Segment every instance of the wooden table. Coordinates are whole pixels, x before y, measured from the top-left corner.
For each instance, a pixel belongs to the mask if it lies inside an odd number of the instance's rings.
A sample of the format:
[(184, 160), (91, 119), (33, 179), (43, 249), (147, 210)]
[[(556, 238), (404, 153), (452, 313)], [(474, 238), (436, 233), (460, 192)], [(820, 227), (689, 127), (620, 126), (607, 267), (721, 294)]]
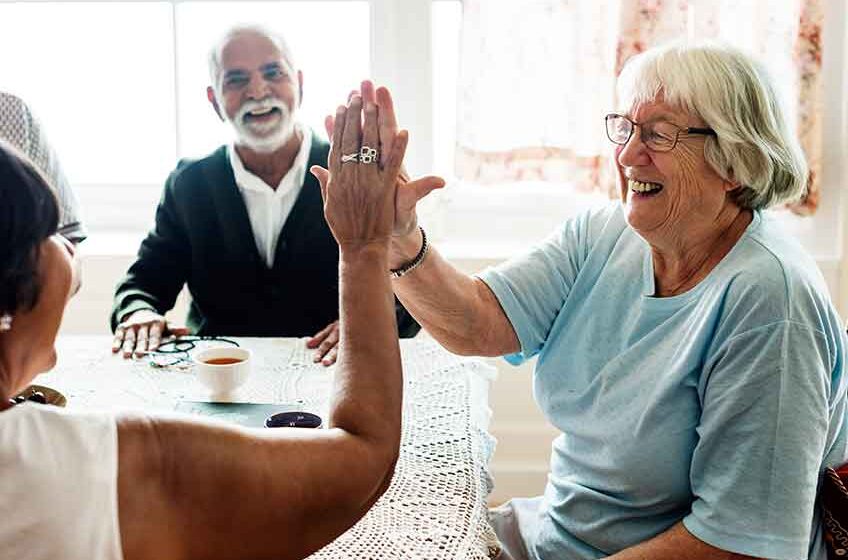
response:
[[(450, 354), (424, 334), (415, 339), (400, 341), (405, 380), (401, 452), (391, 486), (367, 515), (353, 528), (310, 558), (339, 560), (392, 559), (486, 559), (494, 556), (498, 546), (487, 520), (486, 498), (492, 487), (488, 467), (495, 443), (487, 431), (490, 414), (488, 406), (488, 387), (496, 370), (480, 360), (463, 358)], [(34, 381), (60, 390), (68, 399), (68, 407), (107, 410), (132, 409), (172, 411), (179, 401), (207, 399), (208, 393), (189, 370), (178, 367), (154, 368), (148, 360), (126, 361), (110, 353), (110, 336), (62, 336), (57, 343), (59, 358), (56, 368)], [(236, 401), (271, 403), (302, 403), (305, 410), (315, 411), (326, 419), (334, 370), (312, 362), (312, 351), (305, 348), (305, 339), (236, 338), (237, 343), (253, 352), (252, 376), (236, 395)], [(214, 344), (203, 342), (197, 348)]]

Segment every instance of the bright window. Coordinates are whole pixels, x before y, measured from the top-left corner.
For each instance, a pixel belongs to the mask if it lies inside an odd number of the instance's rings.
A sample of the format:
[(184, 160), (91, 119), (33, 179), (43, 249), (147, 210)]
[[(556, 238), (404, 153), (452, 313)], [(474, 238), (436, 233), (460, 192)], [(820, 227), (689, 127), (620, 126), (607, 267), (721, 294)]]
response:
[(462, 6), (460, 0), (445, 0), (433, 3), (432, 10), (433, 81), (433, 102), (434, 172), (444, 176), (453, 177), (454, 156), (456, 136), (456, 101), (462, 10)]
[[(424, 217), (435, 233), (433, 237), (442, 244), (450, 256), (474, 255), (483, 257), (500, 258), (515, 254), (546, 235), (566, 218), (586, 208), (608, 202), (607, 196), (595, 194), (568, 197), (564, 195), (561, 185), (529, 181), (499, 185), (479, 185), (457, 180), (454, 169), (457, 121), (457, 94), (461, 39), (462, 5), (459, 0), (433, 1), (432, 11), (434, 171), (448, 180), (448, 188), (436, 195), (438, 202), (425, 207)], [(498, 113), (509, 108), (498, 108), (492, 111), (494, 120)]]
[[(219, 121), (206, 97), (208, 48), (234, 22), (263, 22), (282, 32), (305, 76), (301, 118), (320, 135), (324, 135), (323, 120), (371, 70), (370, 3), (366, 0), (213, 1), (11, 2), (0, 2), (0, 89), (18, 94), (34, 109), (82, 203), (86, 223), (93, 235), (119, 231), (141, 236), (152, 221), (164, 180), (181, 157), (201, 157), (230, 139), (228, 128)], [(337, 60), (337, 53), (344, 52), (344, 61)]]
[[(608, 203), (609, 199), (603, 194), (574, 193), (557, 183), (523, 182), (481, 185), (457, 181), (454, 166), (457, 123), (457, 77), (460, 70), (464, 72), (474, 70), (460, 67), (462, 4), (459, 0), (433, 1), (432, 21), (433, 83), (433, 170), (448, 179), (448, 187), (437, 195), (439, 203), (433, 212), (425, 215), (434, 226), (436, 242), (451, 256), (505, 257), (524, 250), (572, 215), (588, 207)], [(833, 240), (842, 238), (843, 189), (848, 149), (848, 42), (848, 9), (842, 0), (823, 0), (822, 5), (825, 13), (823, 86), (825, 121), (821, 207), (812, 218), (799, 218), (787, 212), (776, 212), (786, 229), (792, 232), (819, 261), (832, 261), (842, 254), (841, 244)], [(737, 3), (738, 11), (719, 22), (721, 39), (749, 49), (755, 40), (741, 32), (754, 15), (748, 2)], [(501, 121), (496, 113), (506, 111), (513, 115), (544, 108), (547, 102), (540, 93), (527, 100), (527, 105), (495, 107), (490, 110), (493, 124)], [(788, 99), (793, 97), (796, 86), (792, 80), (793, 70), (778, 65), (769, 67), (778, 82), (779, 94)], [(551, 71), (569, 79), (580, 79), (566, 68), (556, 68)], [(785, 117), (793, 124), (796, 116), (791, 110)], [(602, 116), (598, 115), (598, 131), (602, 136)], [(564, 126), (568, 123), (554, 121), (553, 126)], [(509, 127), (503, 127), (509, 135), (515, 131)], [(775, 16), (788, 17), (777, 9)], [(696, 18), (699, 12), (695, 10), (690, 14)], [(503, 87), (511, 87), (505, 80)]]
[(47, 2), (43, 3), (0, 3), (0, 88), (18, 94), (32, 106), (58, 153), (69, 180), (75, 185), (92, 184), (109, 185), (160, 183), (174, 163), (175, 155), (174, 69), (171, 6), (162, 2), (140, 3), (107, 3)]
[[(362, 79), (370, 75), (369, 48), (369, 6), (367, 1), (287, 1), (283, 2), (184, 2), (176, 5), (177, 68), (179, 130), (181, 155), (202, 156), (230, 139), (227, 126), (221, 123), (206, 100), (205, 88), (209, 85), (207, 59), (210, 45), (235, 21), (273, 22), (275, 28), (282, 33), (293, 52), (297, 66), (304, 71), (304, 92), (300, 117), (318, 132), (324, 134), (323, 121)], [(336, 57), (339, 52), (344, 52), (344, 63), (340, 64)]]

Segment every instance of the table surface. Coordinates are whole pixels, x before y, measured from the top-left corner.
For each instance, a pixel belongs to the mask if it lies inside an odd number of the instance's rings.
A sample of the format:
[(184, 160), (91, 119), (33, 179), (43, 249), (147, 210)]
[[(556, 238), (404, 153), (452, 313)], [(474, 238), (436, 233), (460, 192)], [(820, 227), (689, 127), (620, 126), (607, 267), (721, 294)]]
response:
[[(497, 551), (497, 542), (487, 520), (486, 500), (492, 486), (488, 466), (495, 444), (487, 430), (489, 421), (488, 388), (496, 370), (482, 361), (452, 355), (424, 334), (414, 339), (400, 341), (405, 380), (401, 452), (390, 488), (358, 524), (332, 543), (309, 558), (314, 560), (417, 559), (451, 560), (492, 558)], [(107, 410), (148, 410), (173, 411), (179, 401), (208, 399), (208, 392), (194, 377), (190, 369), (178, 367), (154, 368), (147, 359), (126, 361), (110, 353), (111, 336), (61, 336), (57, 342), (58, 360), (56, 368), (34, 381), (60, 390), (68, 399), (68, 407)], [(243, 402), (297, 404), (326, 418), (331, 395), (334, 367), (327, 368), (312, 361), (312, 351), (306, 348), (304, 339), (278, 338), (237, 338), (238, 344), (253, 351), (251, 375), (233, 399)], [(201, 342), (198, 349), (220, 344)]]

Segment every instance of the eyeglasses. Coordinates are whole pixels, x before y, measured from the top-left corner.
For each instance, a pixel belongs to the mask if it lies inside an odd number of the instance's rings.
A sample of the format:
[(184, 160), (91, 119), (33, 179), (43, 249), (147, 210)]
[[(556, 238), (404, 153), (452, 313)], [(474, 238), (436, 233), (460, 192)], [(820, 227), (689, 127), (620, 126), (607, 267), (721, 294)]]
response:
[(674, 149), (681, 135), (701, 135), (718, 136), (712, 128), (700, 128), (694, 127), (682, 128), (666, 121), (658, 120), (639, 123), (625, 116), (612, 113), (605, 116), (606, 132), (609, 140), (618, 145), (626, 145), (633, 134), (636, 127), (640, 127), (640, 139), (649, 150), (656, 152), (667, 152)]

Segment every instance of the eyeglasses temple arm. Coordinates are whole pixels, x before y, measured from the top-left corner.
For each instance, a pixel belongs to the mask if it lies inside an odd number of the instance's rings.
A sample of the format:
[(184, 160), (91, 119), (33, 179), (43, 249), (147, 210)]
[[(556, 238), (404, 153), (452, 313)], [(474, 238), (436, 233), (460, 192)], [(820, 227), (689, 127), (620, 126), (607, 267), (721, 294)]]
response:
[(717, 136), (717, 133), (713, 129), (709, 128), (693, 128), (691, 127), (683, 130), (687, 134), (701, 134), (713, 136)]

